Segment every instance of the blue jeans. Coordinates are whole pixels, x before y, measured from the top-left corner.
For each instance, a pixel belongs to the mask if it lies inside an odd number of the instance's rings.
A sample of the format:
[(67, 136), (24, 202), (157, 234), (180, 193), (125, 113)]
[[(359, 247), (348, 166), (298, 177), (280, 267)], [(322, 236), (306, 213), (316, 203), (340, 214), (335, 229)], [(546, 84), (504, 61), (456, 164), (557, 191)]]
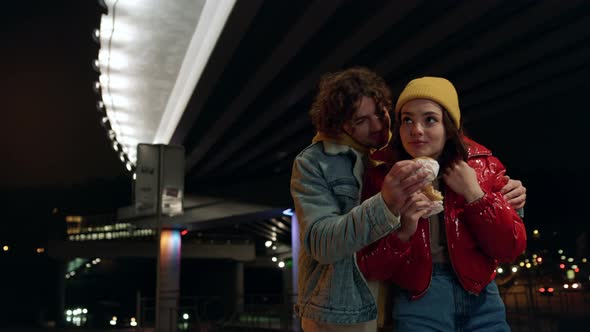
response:
[(498, 287), (494, 281), (490, 282), (479, 295), (474, 295), (464, 290), (455, 276), (450, 266), (435, 264), (431, 284), (425, 295), (417, 300), (409, 300), (408, 295), (404, 290), (395, 295), (393, 315), (395, 327), (394, 332), (433, 331), (474, 331), (481, 332), (486, 331), (495, 332), (510, 331), (506, 318), (504, 304), (499, 294)]

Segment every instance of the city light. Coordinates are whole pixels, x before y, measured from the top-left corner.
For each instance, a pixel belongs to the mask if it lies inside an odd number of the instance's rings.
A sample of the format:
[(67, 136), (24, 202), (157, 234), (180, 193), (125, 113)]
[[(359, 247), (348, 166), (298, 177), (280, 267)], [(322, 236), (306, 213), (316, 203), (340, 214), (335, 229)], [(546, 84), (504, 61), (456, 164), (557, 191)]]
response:
[(87, 321), (87, 316), (88, 310), (85, 308), (76, 308), (74, 309), (67, 309), (65, 312), (66, 318), (66, 322), (79, 327), (85, 325)]
[(3, 251), (5, 251), (5, 252), (9, 250), (9, 246), (5, 245), (3, 247)]
[(269, 240), (265, 242), (265, 247), (269, 248), (270, 247), (272, 246), (272, 241), (269, 241)]
[(518, 271), (518, 267), (517, 266), (513, 266), (511, 269), (512, 272), (515, 273)]

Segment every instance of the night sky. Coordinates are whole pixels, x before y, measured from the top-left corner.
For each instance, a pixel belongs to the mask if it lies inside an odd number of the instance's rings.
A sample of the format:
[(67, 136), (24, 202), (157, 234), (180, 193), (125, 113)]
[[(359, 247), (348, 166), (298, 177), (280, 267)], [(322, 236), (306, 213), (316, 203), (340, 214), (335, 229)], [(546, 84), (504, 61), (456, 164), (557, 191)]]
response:
[(4, 200), (9, 211), (14, 204), (28, 206), (27, 213), (32, 209), (46, 212), (55, 206), (73, 210), (91, 207), (98, 209), (121, 205), (128, 199), (130, 175), (111, 148), (104, 130), (100, 125), (95, 106), (97, 97), (91, 85), (99, 76), (92, 68), (91, 61), (96, 58), (98, 46), (91, 37), (93, 29), (98, 27), (100, 15), (97, 1), (71, 1), (21, 1), (8, 3), (2, 10), (2, 50), (0, 66), (3, 77), (0, 81), (1, 87), (3, 124), (1, 132), (0, 147), (4, 154), (0, 175), (1, 191), (8, 198)]
[(126, 174), (123, 165), (118, 161), (116, 153), (109, 148), (108, 139), (99, 123), (95, 105), (97, 99), (91, 85), (99, 75), (92, 69), (91, 61), (96, 58), (98, 47), (91, 38), (92, 30), (98, 27), (100, 16), (99, 8), (96, 1), (23, 1), (13, 2), (2, 10), (2, 60), (0, 64), (3, 77), (1, 81), (3, 123), (1, 144), (2, 150), (8, 153), (3, 162), (0, 182), (5, 186), (18, 187), (63, 186), (88, 183), (98, 179), (109, 179)]
[(92, 68), (91, 61), (96, 58), (98, 47), (92, 39), (92, 30), (98, 27), (100, 13), (97, 1), (76, 0), (40, 1), (15, 1), (4, 4), (0, 15), (2, 50), (0, 54), (0, 86), (2, 125), (0, 132), (0, 148), (3, 152), (0, 175), (0, 196), (1, 200), (0, 243), (10, 246), (10, 251), (1, 255), (0, 291), (3, 299), (0, 309), (0, 326), (10, 325), (10, 322), (37, 322), (40, 317), (28, 318), (18, 305), (29, 305), (35, 310), (53, 298), (54, 280), (48, 276), (57, 276), (55, 266), (50, 260), (42, 259), (34, 254), (35, 247), (44, 247), (49, 237), (63, 237), (65, 233), (64, 214), (105, 212), (130, 203), (131, 195), (130, 176), (110, 146), (95, 109), (96, 97), (91, 85), (99, 76)]

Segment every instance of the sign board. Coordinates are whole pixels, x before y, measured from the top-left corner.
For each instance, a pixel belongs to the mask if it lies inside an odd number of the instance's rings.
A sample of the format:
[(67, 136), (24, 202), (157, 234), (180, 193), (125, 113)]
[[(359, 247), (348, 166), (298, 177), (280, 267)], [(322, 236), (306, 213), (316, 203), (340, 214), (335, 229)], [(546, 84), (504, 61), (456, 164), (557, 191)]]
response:
[(184, 176), (184, 167), (185, 162), (184, 149), (182, 146), (177, 146), (158, 144), (138, 144), (137, 151), (136, 179), (135, 188), (135, 207), (138, 214), (143, 215), (157, 214), (158, 195), (160, 196), (161, 212), (164, 215), (171, 216), (182, 214), (183, 210)]

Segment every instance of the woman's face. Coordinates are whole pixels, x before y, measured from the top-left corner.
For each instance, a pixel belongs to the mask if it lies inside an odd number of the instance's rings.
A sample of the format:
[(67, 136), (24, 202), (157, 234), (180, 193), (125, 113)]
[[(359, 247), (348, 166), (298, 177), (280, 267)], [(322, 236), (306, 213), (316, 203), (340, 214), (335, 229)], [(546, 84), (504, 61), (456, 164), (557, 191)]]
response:
[(443, 109), (439, 104), (427, 99), (415, 99), (406, 103), (401, 109), (400, 137), (403, 146), (407, 153), (414, 158), (424, 156), (438, 159), (443, 150), (446, 140), (446, 135), (443, 123)]

